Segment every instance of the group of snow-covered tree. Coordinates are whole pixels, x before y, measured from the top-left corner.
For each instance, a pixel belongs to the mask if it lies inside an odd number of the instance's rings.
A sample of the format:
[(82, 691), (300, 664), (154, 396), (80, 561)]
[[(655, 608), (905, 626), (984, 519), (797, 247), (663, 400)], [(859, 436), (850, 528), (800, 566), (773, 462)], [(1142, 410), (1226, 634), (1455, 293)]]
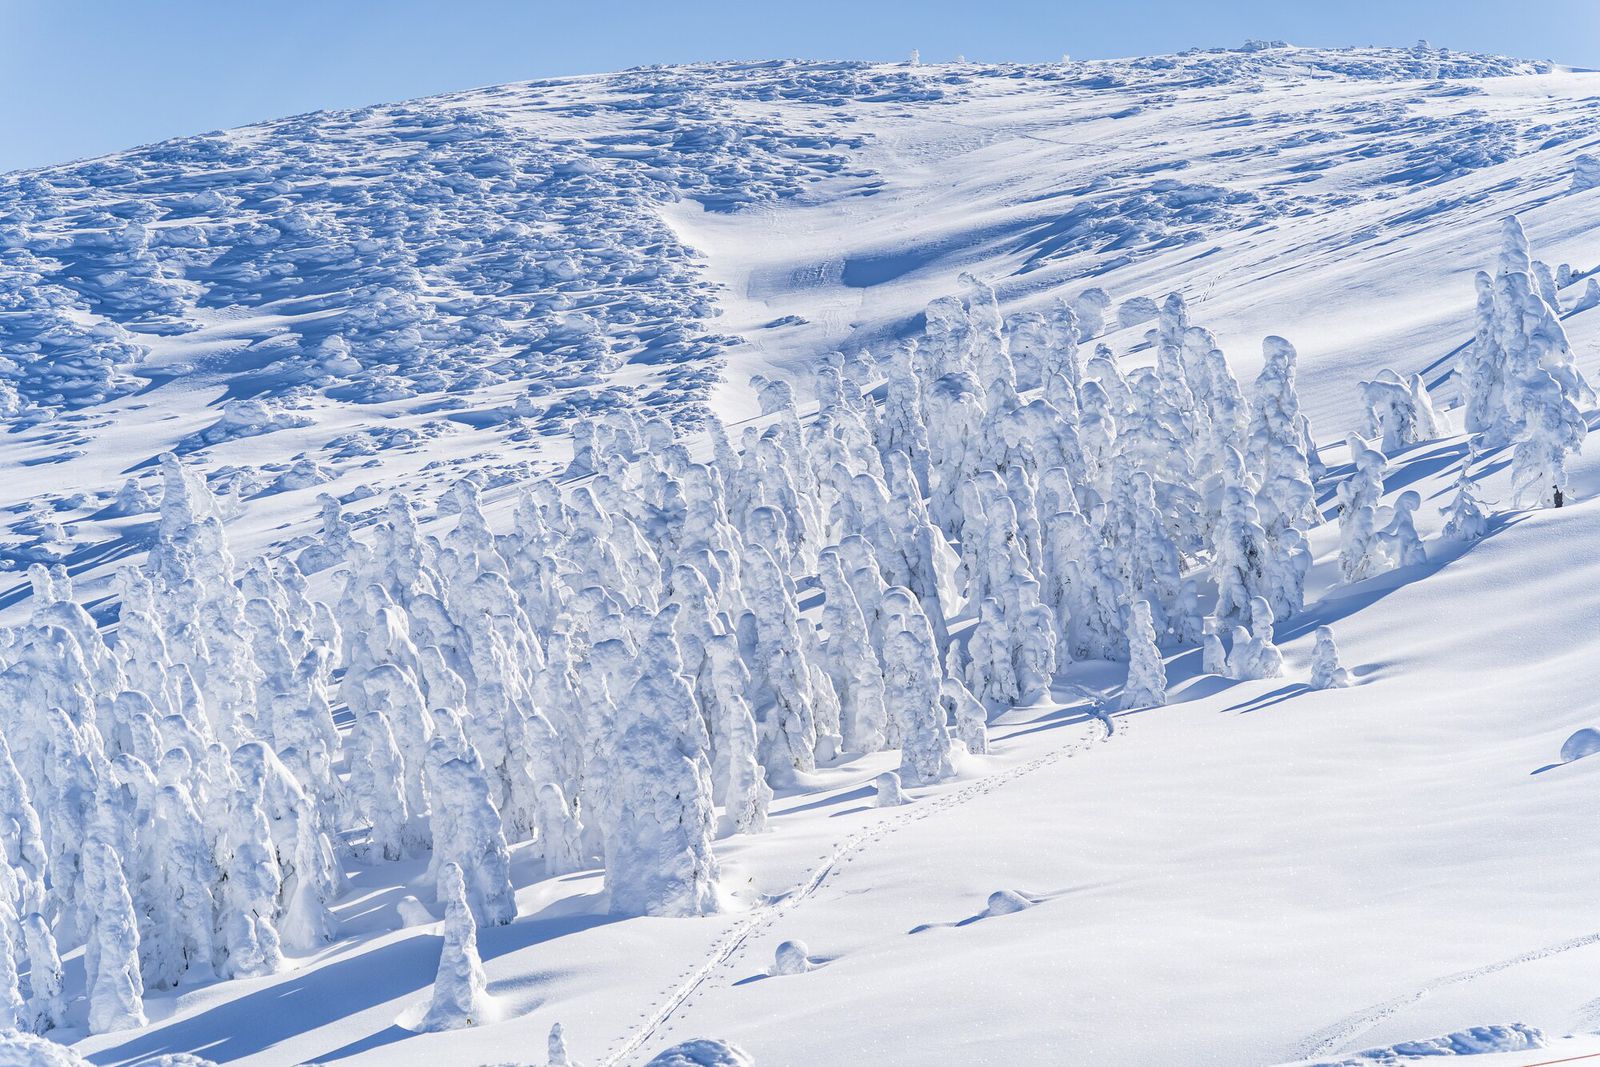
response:
[(1578, 405), (1594, 405), (1597, 396), (1576, 364), (1560, 315), (1559, 284), (1571, 280), (1569, 267), (1554, 272), (1547, 264), (1531, 258), (1529, 244), (1518, 220), (1512, 215), (1502, 222), (1502, 246), (1495, 274), (1478, 272), (1475, 339), (1459, 356), (1457, 370), (1465, 411), (1465, 429), (1492, 446), (1511, 445), (1514, 491), (1519, 502), (1540, 506), (1560, 506), (1567, 489), (1566, 456), (1581, 446), (1588, 428)]
[[(879, 783), (881, 797), (950, 777), (965, 753), (984, 753), (994, 711), (1047, 698), (1057, 672), (1076, 659), (1126, 660), (1125, 707), (1165, 702), (1164, 651), (1199, 645), (1205, 670), (1244, 680), (1282, 673), (1273, 625), (1302, 610), (1321, 463), (1297, 395), (1295, 348), (1269, 336), (1258, 377), (1242, 389), (1214, 337), (1169, 295), (1148, 335), (1154, 365), (1131, 368), (1102, 342), (1104, 292), (1005, 317), (990, 287), (966, 277), (963, 294), (933, 301), (922, 334), (878, 354), (822, 359), (805, 419), (791, 382), (754, 378), (761, 413), (733, 438), (713, 416), (696, 452), (665, 423), (618, 412), (578, 426), (566, 474), (527, 486), (497, 533), (470, 478), (433, 503), (431, 533), (416, 503), (396, 494), (358, 526), (330, 497), (310, 546), (238, 568), (205, 480), (167, 454), (154, 543), (145, 563), (119, 572), (120, 616), (105, 633), (75, 600), (65, 571), (34, 567), (31, 620), (0, 637), (0, 1025), (42, 1031), (65, 1019), (61, 955), (82, 944), (89, 1026), (98, 1032), (142, 1024), (143, 990), (270, 973), (329, 942), (347, 865), (411, 860), (424, 867), (445, 922), (445, 956), (425, 1027), (467, 1025), (484, 1001), (475, 931), (516, 917), (510, 850), (523, 847), (551, 876), (600, 867), (616, 914), (699, 915), (719, 907), (716, 836), (762, 831), (771, 798), (842, 755), (897, 749), (900, 770)], [(1587, 394), (1513, 225), (1497, 279), (1480, 276), (1479, 340), (1462, 364), (1470, 429), (1516, 445), (1524, 479), (1558, 486), (1576, 396)], [(1384, 453), (1352, 434), (1352, 473), (1337, 489), (1344, 577), (1353, 580), (1419, 559), (1414, 492), (1381, 509)], [(1362, 385), (1369, 436), (1391, 451), (1440, 432), (1424, 383), (1385, 373)], [(1481, 535), (1485, 516), (1466, 475), (1450, 519), (1459, 536)], [(1347, 685), (1330, 631), (1319, 632), (1312, 685)]]

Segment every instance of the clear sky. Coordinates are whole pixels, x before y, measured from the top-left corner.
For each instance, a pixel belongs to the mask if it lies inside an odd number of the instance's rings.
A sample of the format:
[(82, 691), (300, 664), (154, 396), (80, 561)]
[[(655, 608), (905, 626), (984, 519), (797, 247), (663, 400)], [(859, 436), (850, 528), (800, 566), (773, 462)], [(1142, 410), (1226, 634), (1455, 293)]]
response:
[(900, 59), (915, 46), (929, 62), (964, 54), (973, 59), (1037, 61), (1163, 53), (1194, 46), (1235, 45), (1252, 36), (1308, 45), (1409, 44), (1424, 36), (1434, 44), (1600, 68), (1600, 0), (1157, 0), (919, 0), (523, 0), (0, 0), (0, 171), (66, 161), (160, 140), (323, 108), (353, 107), (502, 82), (658, 63), (778, 57)]

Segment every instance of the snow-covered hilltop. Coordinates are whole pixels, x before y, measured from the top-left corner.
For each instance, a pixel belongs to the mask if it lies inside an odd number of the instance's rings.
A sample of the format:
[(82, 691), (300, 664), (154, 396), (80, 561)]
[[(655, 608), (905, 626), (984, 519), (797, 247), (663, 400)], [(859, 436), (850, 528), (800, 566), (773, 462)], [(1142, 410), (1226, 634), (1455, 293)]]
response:
[[(504, 87), (259, 125), (0, 179), (0, 413), (9, 428), (6, 561), (17, 574), (0, 648), (0, 1019), (110, 1065), (190, 1052), (219, 1062), (494, 1063), (548, 1042), (548, 1062), (622, 1064), (857, 1062), (1391, 1062), (1412, 1054), (1520, 1054), (1593, 1029), (1592, 786), (1589, 635), (1600, 622), (1600, 464), (1583, 454), (1600, 366), (1599, 75), (1427, 47), (1328, 51), (1251, 41), (1244, 49), (1055, 66), (780, 63), (649, 69)], [(50, 1047), (0, 1036), (0, 1062), (38, 1062)]]

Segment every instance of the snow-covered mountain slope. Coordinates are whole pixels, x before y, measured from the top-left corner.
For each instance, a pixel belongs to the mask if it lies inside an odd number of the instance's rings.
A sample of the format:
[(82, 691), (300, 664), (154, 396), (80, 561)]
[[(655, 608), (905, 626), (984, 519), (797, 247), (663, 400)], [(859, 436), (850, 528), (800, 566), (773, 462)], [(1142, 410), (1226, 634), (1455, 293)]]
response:
[[(1263, 49), (1048, 67), (783, 63), (662, 69), (507, 86), (355, 112), (319, 113), (1, 178), (1, 403), (13, 430), (4, 458), (13, 563), (63, 560), (80, 572), (140, 549), (143, 523), (105, 514), (128, 476), (149, 482), (152, 457), (170, 448), (203, 461), (251, 548), (304, 532), (318, 491), (352, 502), (369, 490), (439, 488), (469, 469), (498, 484), (554, 469), (571, 421), (630, 404), (693, 426), (695, 408), (722, 379), (721, 411), (751, 412), (745, 378), (764, 367), (803, 367), (828, 348), (869, 346), (914, 330), (922, 307), (968, 269), (996, 286), (1009, 307), (1098, 285), (1116, 301), (1182, 292), (1247, 376), (1262, 334), (1285, 334), (1302, 350), (1302, 394), (1314, 421), (1353, 422), (1354, 380), (1381, 366), (1439, 377), (1468, 332), (1472, 272), (1484, 264), (1499, 215), (1518, 211), (1543, 259), (1591, 266), (1595, 193), (1569, 195), (1575, 158), (1596, 148), (1597, 78), (1540, 65), (1438, 51)], [(1144, 324), (1107, 341), (1138, 349)]]
[[(1518, 214), (1539, 259), (1577, 269), (1559, 297), (1579, 368), (1600, 377), (1600, 308), (1579, 308), (1600, 251), (1600, 191), (1573, 177), (1600, 148), (1600, 74), (1431, 50), (1259, 48), (1058, 67), (771, 64), (655, 69), (490, 89), (350, 113), (312, 115), (0, 179), (0, 342), (10, 560), (62, 560), (99, 616), (116, 617), (110, 572), (150, 546), (157, 517), (128, 478), (155, 492), (158, 453), (176, 450), (219, 491), (236, 555), (289, 554), (311, 543), (317, 493), (333, 493), (365, 528), (391, 488), (410, 492), (432, 535), (453, 529), (451, 483), (472, 474), (499, 533), (527, 480), (564, 469), (570, 429), (627, 407), (694, 431), (703, 411), (766, 427), (751, 374), (789, 377), (805, 399), (825, 352), (883, 351), (924, 329), (923, 309), (970, 271), (1015, 315), (1098, 286), (1111, 296), (1102, 342), (1129, 368), (1153, 361), (1151, 302), (1178, 291), (1249, 387), (1269, 333), (1299, 347), (1299, 395), (1329, 468), (1316, 503), (1330, 520), (1362, 408), (1357, 383), (1385, 368), (1423, 375), (1454, 428), (1390, 454), (1383, 503), (1415, 490), (1427, 561), (1347, 584), (1335, 524), (1314, 525), (1304, 611), (1278, 625), (1284, 677), (1236, 682), (1206, 673), (1192, 644), (1168, 655), (1169, 704), (1119, 711), (1127, 665), (1093, 660), (1064, 669), (1045, 700), (996, 714), (987, 755), (960, 758), (952, 780), (908, 788), (911, 804), (875, 807), (874, 776), (900, 765), (894, 751), (849, 757), (778, 788), (767, 833), (719, 837), (723, 911), (695, 918), (608, 916), (601, 869), (551, 876), (525, 841), (510, 850), (517, 920), (477, 930), (492, 1006), (473, 1028), (417, 1034), (442, 944), (427, 860), (350, 864), (334, 942), (267, 976), (146, 991), (147, 1027), (90, 1035), (80, 1005), (54, 1035), (99, 1065), (185, 1052), (228, 1063), (543, 1064), (545, 1033), (561, 1022), (576, 1063), (631, 1065), (691, 1036), (728, 1038), (765, 1066), (810, 1063), (1274, 1064), (1401, 1061), (1412, 1052), (1482, 1050), (1485, 1064), (1528, 1064), (1598, 1049), (1595, 760), (1559, 761), (1563, 740), (1599, 720), (1591, 637), (1600, 622), (1600, 452), (1571, 461), (1571, 507), (1513, 511), (1508, 448), (1468, 459), (1453, 359), (1474, 337), (1474, 271), (1495, 268), (1502, 215)], [(1498, 507), (1490, 537), (1466, 545), (1439, 537), (1464, 462)], [(1307, 688), (1316, 627), (1334, 625), (1352, 688)], [(805, 943), (801, 973), (770, 974), (784, 941)], [(31, 608), (21, 575), (3, 605), (20, 620)], [(84, 992), (82, 953), (66, 957), (68, 993)]]

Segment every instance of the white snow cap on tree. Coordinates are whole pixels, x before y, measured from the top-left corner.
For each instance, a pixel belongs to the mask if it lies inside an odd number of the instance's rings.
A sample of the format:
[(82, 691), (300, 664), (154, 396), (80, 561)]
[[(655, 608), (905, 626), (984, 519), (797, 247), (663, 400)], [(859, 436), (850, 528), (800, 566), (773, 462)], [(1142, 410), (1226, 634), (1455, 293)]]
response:
[(430, 1003), (418, 1029), (425, 1033), (470, 1027), (485, 1022), (490, 1005), (487, 991), (487, 980), (477, 946), (477, 926), (468, 902), (462, 868), (451, 861), (442, 867), (440, 879), (440, 896), (445, 906), (443, 925), (443, 943)]

